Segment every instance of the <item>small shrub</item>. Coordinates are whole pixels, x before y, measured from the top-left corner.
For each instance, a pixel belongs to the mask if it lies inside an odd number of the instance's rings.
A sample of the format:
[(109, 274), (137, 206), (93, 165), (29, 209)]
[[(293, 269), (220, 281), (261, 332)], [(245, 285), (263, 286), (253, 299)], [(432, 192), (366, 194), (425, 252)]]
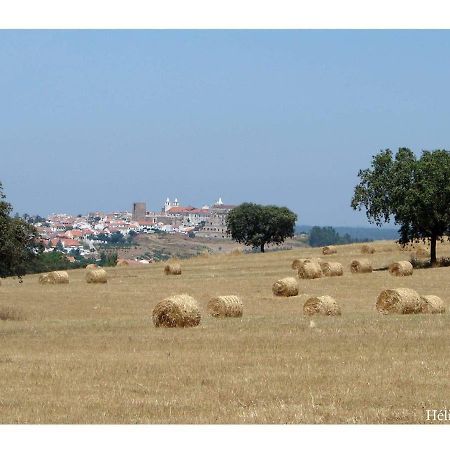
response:
[(22, 309), (18, 308), (19, 307), (1, 305), (0, 308), (0, 320), (8, 320), (21, 321), (26, 319), (25, 314)]
[[(430, 260), (421, 260), (413, 256), (409, 259), (414, 269), (421, 269), (432, 268)], [(435, 268), (436, 267), (449, 267), (450, 265), (450, 257), (442, 257), (437, 259)]]

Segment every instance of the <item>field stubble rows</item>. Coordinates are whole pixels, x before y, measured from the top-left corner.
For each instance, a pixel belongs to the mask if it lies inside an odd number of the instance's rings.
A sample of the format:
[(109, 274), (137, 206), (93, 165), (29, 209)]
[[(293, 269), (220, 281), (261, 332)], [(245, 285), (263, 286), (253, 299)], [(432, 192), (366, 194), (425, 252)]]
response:
[[(295, 257), (319, 256), (319, 250), (310, 249), (250, 255), (198, 257), (182, 262), (182, 276), (164, 276), (162, 264), (108, 269), (109, 281), (107, 285), (89, 285), (84, 282), (84, 270), (70, 272), (70, 285), (39, 286), (36, 276), (27, 276), (22, 284), (13, 279), (4, 280), (0, 288), (0, 305), (15, 305), (24, 311), (26, 321), (0, 321), (0, 422), (6, 423), (425, 423), (427, 409), (441, 409), (450, 406), (449, 358), (450, 354), (450, 314), (433, 315), (382, 316), (375, 311), (376, 296), (385, 288), (410, 287), (423, 294), (435, 294), (445, 299), (447, 307), (450, 288), (450, 268), (416, 270), (412, 277), (396, 278), (383, 271), (359, 275), (350, 274), (349, 265), (352, 259), (361, 256), (357, 245), (338, 247), (338, 253), (324, 259), (344, 263), (345, 276), (299, 281), (300, 296), (280, 299), (272, 296), (271, 285), (277, 279), (294, 274), (289, 265)], [(164, 297), (179, 293), (191, 294), (201, 304), (203, 317), (199, 327), (190, 329), (157, 329), (151, 322), (152, 307)], [(244, 302), (244, 317), (235, 319), (217, 319), (206, 315), (206, 304), (213, 295), (238, 294)], [(302, 315), (302, 306), (308, 295), (334, 296), (342, 307), (342, 317), (314, 317), (315, 327)], [(399, 251), (393, 242), (374, 244), (378, 252), (369, 256), (376, 268), (394, 261), (409, 258), (409, 253)], [(449, 244), (438, 247), (441, 255), (450, 256)]]

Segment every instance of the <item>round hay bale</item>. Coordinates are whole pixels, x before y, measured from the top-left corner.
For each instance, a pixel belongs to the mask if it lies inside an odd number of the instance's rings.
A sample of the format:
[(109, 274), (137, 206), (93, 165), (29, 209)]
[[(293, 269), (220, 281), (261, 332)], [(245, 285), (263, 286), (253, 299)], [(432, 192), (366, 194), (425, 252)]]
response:
[(40, 284), (49, 284), (49, 277), (47, 273), (43, 274), (40, 274), (38, 280)]
[(422, 307), (421, 312), (427, 314), (437, 314), (445, 312), (445, 306), (444, 301), (440, 297), (433, 295), (423, 295), (421, 297), (422, 303)]
[(323, 275), (327, 277), (340, 276), (344, 275), (343, 274), (343, 267), (341, 263), (337, 262), (322, 262), (320, 265)]
[(239, 297), (232, 295), (226, 296), (220, 296), (214, 297), (208, 302), (207, 309), (210, 315), (214, 317), (241, 317), (243, 314), (243, 306), (242, 302)]
[(164, 273), (167, 275), (181, 275), (181, 265), (178, 263), (169, 263), (165, 265), (164, 269)]
[(98, 268), (97, 264), (88, 264), (86, 267), (87, 270), (97, 269)]
[(315, 315), (317, 314), (321, 315), (334, 316), (341, 315), (341, 311), (340, 307), (334, 298), (330, 296), (326, 295), (325, 296), (311, 297), (304, 302), (303, 311), (304, 315), (309, 316)]
[(358, 259), (352, 261), (350, 267), (352, 273), (358, 273), (356, 274), (367, 273), (371, 273), (373, 270), (371, 263), (368, 259)]
[(337, 250), (335, 246), (324, 246), (322, 250), (323, 255), (327, 255), (336, 254), (337, 252)]
[(100, 268), (96, 269), (90, 270), (86, 273), (86, 282), (89, 283), (107, 283), (107, 273), (104, 269)]
[(298, 282), (296, 278), (290, 277), (286, 277), (275, 282), (272, 286), (272, 291), (275, 296), (281, 296), (285, 297), (294, 296), (298, 295)]
[(382, 291), (378, 297), (376, 304), (376, 308), (380, 313), (387, 314), (413, 314), (420, 313), (423, 305), (423, 301), (420, 296), (415, 290), (408, 288), (398, 288), (396, 289), (389, 289)]
[(364, 254), (374, 254), (375, 252), (375, 250), (374, 246), (366, 244), (361, 246), (361, 253)]
[(65, 284), (69, 283), (69, 276), (67, 272), (65, 271), (55, 271), (45, 274), (41, 274), (39, 277), (39, 283), (42, 284)]
[(116, 266), (128, 266), (129, 264), (129, 262), (128, 261), (123, 259), (118, 259), (120, 260), (117, 260)]
[(169, 297), (161, 301), (154, 307), (152, 316), (155, 327), (167, 327), (171, 328), (176, 327), (194, 327), (199, 325), (201, 319), (201, 315), (199, 307), (195, 299), (186, 294), (182, 294)]
[(299, 278), (306, 279), (312, 279), (321, 278), (323, 274), (322, 271), (320, 264), (312, 261), (311, 262), (307, 262), (302, 265), (298, 270), (298, 274)]
[(291, 268), (294, 270), (298, 270), (304, 263), (310, 261), (307, 259), (294, 259), (291, 265)]
[(389, 265), (389, 273), (394, 276), (411, 276), (413, 273), (413, 268), (412, 264), (408, 261), (399, 261), (393, 263)]

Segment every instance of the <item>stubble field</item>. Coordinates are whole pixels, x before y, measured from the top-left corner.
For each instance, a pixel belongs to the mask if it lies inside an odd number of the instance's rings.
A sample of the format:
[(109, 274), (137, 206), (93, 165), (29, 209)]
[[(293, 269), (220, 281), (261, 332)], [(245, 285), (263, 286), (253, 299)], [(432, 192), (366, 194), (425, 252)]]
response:
[[(25, 320), (0, 322), (0, 423), (417, 423), (426, 422), (426, 410), (450, 407), (450, 314), (382, 316), (375, 309), (376, 297), (385, 288), (410, 287), (421, 293), (441, 296), (449, 307), (450, 268), (415, 270), (412, 277), (397, 278), (384, 271), (358, 275), (349, 273), (351, 259), (362, 257), (359, 245), (338, 246), (338, 254), (323, 257), (319, 248), (247, 255), (225, 255), (193, 258), (182, 262), (182, 276), (164, 276), (162, 264), (108, 268), (109, 280), (107, 285), (86, 285), (84, 270), (71, 271), (69, 285), (40, 286), (36, 276), (27, 276), (21, 285), (14, 279), (1, 280), (0, 306), (12, 306), (24, 312)], [(344, 276), (300, 281), (300, 296), (287, 298), (274, 298), (270, 287), (276, 279), (296, 274), (289, 266), (295, 257), (318, 256), (345, 264)], [(197, 299), (203, 310), (200, 327), (188, 329), (162, 329), (152, 326), (151, 311), (159, 300), (176, 293), (188, 293)], [(215, 319), (206, 314), (206, 305), (212, 295), (238, 294), (244, 302), (244, 317), (237, 319)], [(302, 313), (303, 302), (312, 294), (334, 296), (342, 307), (342, 317), (314, 317), (315, 328)], [(397, 260), (409, 259), (409, 252), (401, 252), (393, 242), (375, 243), (376, 253), (368, 256), (377, 268)], [(449, 244), (439, 246), (438, 256), (450, 256)]]

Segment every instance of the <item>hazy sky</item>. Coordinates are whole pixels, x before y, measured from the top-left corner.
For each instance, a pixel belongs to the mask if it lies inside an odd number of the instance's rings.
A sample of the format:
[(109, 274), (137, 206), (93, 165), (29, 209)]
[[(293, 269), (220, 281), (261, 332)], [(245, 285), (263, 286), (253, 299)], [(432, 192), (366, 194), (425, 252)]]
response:
[(133, 201), (146, 201), (148, 209), (159, 210), (167, 196), (195, 206), (210, 204), (220, 196), (227, 204), (248, 201), (286, 205), (297, 213), (303, 224), (366, 225), (365, 214), (354, 212), (349, 205), (358, 170), (368, 166), (372, 155), (381, 149), (407, 146), (418, 152), (423, 149), (450, 148), (450, 31), (0, 31), (0, 178), (8, 199), (19, 212), (46, 214), (57, 211), (84, 213), (93, 210), (130, 210)]

